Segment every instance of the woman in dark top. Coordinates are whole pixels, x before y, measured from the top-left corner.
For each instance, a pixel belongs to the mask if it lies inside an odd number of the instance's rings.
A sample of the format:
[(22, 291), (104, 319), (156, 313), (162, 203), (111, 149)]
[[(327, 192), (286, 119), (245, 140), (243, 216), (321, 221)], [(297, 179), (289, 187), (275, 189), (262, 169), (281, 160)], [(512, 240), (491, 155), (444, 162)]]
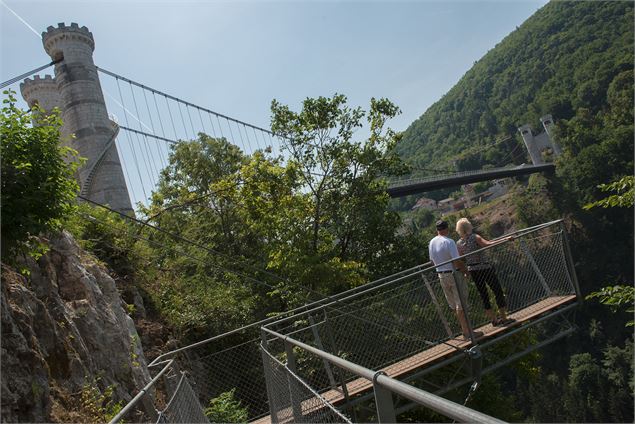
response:
[[(483, 252), (479, 252), (465, 258), (471, 276), (474, 281), (482, 301), (485, 312), (487, 316), (491, 321), (494, 326), (507, 324), (513, 321), (507, 318), (507, 306), (505, 296), (499, 282), (493, 265), (487, 261)], [(472, 232), (472, 226), (468, 219), (462, 218), (456, 223), (456, 231), (462, 237), (457, 241), (457, 245), (460, 255), (464, 255), (475, 251), (484, 247), (499, 243), (505, 240), (490, 241)], [(499, 317), (493, 312), (488, 293), (487, 286), (489, 286), (493, 293), (494, 293), (500, 316)]]

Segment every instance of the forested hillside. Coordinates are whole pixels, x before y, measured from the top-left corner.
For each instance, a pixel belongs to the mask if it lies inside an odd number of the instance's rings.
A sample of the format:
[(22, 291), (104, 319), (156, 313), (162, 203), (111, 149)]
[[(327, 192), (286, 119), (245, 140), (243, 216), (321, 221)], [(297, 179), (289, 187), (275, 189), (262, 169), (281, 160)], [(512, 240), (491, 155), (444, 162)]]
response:
[[(541, 128), (539, 117), (550, 112), (556, 121), (569, 120), (583, 107), (596, 113), (606, 107), (608, 87), (620, 74), (633, 69), (633, 3), (619, 2), (552, 2), (538, 11), (475, 64), (447, 94), (430, 108), (406, 130), (397, 149), (407, 162), (421, 168), (439, 167), (469, 148), (490, 143), (498, 138), (517, 134), (517, 127), (528, 122), (536, 129)], [(477, 169), (485, 164), (495, 164), (509, 152), (510, 144), (504, 144), (481, 155), (468, 157), (458, 162), (459, 169)], [(516, 142), (521, 143), (520, 137), (516, 137)]]

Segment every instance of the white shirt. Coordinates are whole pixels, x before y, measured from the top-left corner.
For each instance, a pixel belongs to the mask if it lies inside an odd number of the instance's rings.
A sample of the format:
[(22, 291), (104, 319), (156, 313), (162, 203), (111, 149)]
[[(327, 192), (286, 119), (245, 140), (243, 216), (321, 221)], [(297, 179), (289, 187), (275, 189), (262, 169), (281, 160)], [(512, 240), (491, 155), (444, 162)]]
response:
[[(435, 265), (441, 263), (455, 259), (460, 256), (455, 241), (445, 236), (438, 235), (432, 239), (429, 244), (429, 257)], [(452, 271), (455, 269), (453, 263), (449, 261), (449, 263), (437, 267), (437, 272), (444, 271)]]

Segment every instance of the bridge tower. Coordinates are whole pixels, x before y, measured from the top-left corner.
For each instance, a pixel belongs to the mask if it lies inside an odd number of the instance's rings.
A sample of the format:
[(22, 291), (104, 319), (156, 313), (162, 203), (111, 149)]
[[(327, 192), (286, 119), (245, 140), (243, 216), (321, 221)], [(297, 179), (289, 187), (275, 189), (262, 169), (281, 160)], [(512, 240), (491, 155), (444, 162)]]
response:
[(81, 195), (93, 201), (103, 204), (107, 204), (114, 209), (124, 213), (133, 213), (115, 141), (119, 126), (109, 119), (96, 67), (93, 61), (93, 53), (95, 45), (92, 33), (85, 27), (80, 27), (74, 22), (70, 26), (60, 23), (57, 28), (49, 26), (42, 36), (45, 51), (54, 60), (60, 60), (55, 66), (55, 77), (27, 79), (21, 85), (21, 92), (28, 105), (32, 106), (36, 103), (46, 110), (56, 107), (61, 108), (63, 123), (62, 131), (63, 142), (78, 151), (80, 156), (86, 158), (87, 162), (79, 171), (78, 177), (81, 189)]
[(536, 165), (544, 164), (545, 162), (542, 156), (542, 151), (550, 148), (556, 156), (561, 155), (561, 148), (553, 139), (553, 121), (552, 116), (549, 114), (539, 118), (545, 131), (537, 135), (533, 135), (530, 124), (526, 124), (518, 128), (518, 130), (521, 134), (525, 145), (530, 155), (533, 164)]

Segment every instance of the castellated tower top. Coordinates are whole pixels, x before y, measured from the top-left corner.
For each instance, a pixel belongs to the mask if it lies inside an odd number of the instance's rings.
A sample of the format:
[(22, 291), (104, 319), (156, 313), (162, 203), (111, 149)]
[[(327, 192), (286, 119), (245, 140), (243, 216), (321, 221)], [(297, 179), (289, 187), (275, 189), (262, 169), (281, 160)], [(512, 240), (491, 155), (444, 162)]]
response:
[(95, 45), (93, 36), (86, 26), (79, 27), (78, 23), (72, 23), (69, 27), (63, 23), (59, 23), (57, 28), (51, 26), (47, 27), (47, 31), (42, 33), (43, 44), (46, 52), (53, 60), (62, 60), (67, 53), (64, 47), (69, 44), (76, 45), (84, 45), (89, 48), (90, 55), (94, 51)]
[(46, 111), (50, 111), (56, 107), (60, 107), (60, 96), (58, 90), (57, 83), (53, 77), (49, 75), (44, 76), (43, 78), (37, 75), (32, 79), (26, 78), (20, 85), (20, 92), (30, 108), (31, 108), (37, 104)]

